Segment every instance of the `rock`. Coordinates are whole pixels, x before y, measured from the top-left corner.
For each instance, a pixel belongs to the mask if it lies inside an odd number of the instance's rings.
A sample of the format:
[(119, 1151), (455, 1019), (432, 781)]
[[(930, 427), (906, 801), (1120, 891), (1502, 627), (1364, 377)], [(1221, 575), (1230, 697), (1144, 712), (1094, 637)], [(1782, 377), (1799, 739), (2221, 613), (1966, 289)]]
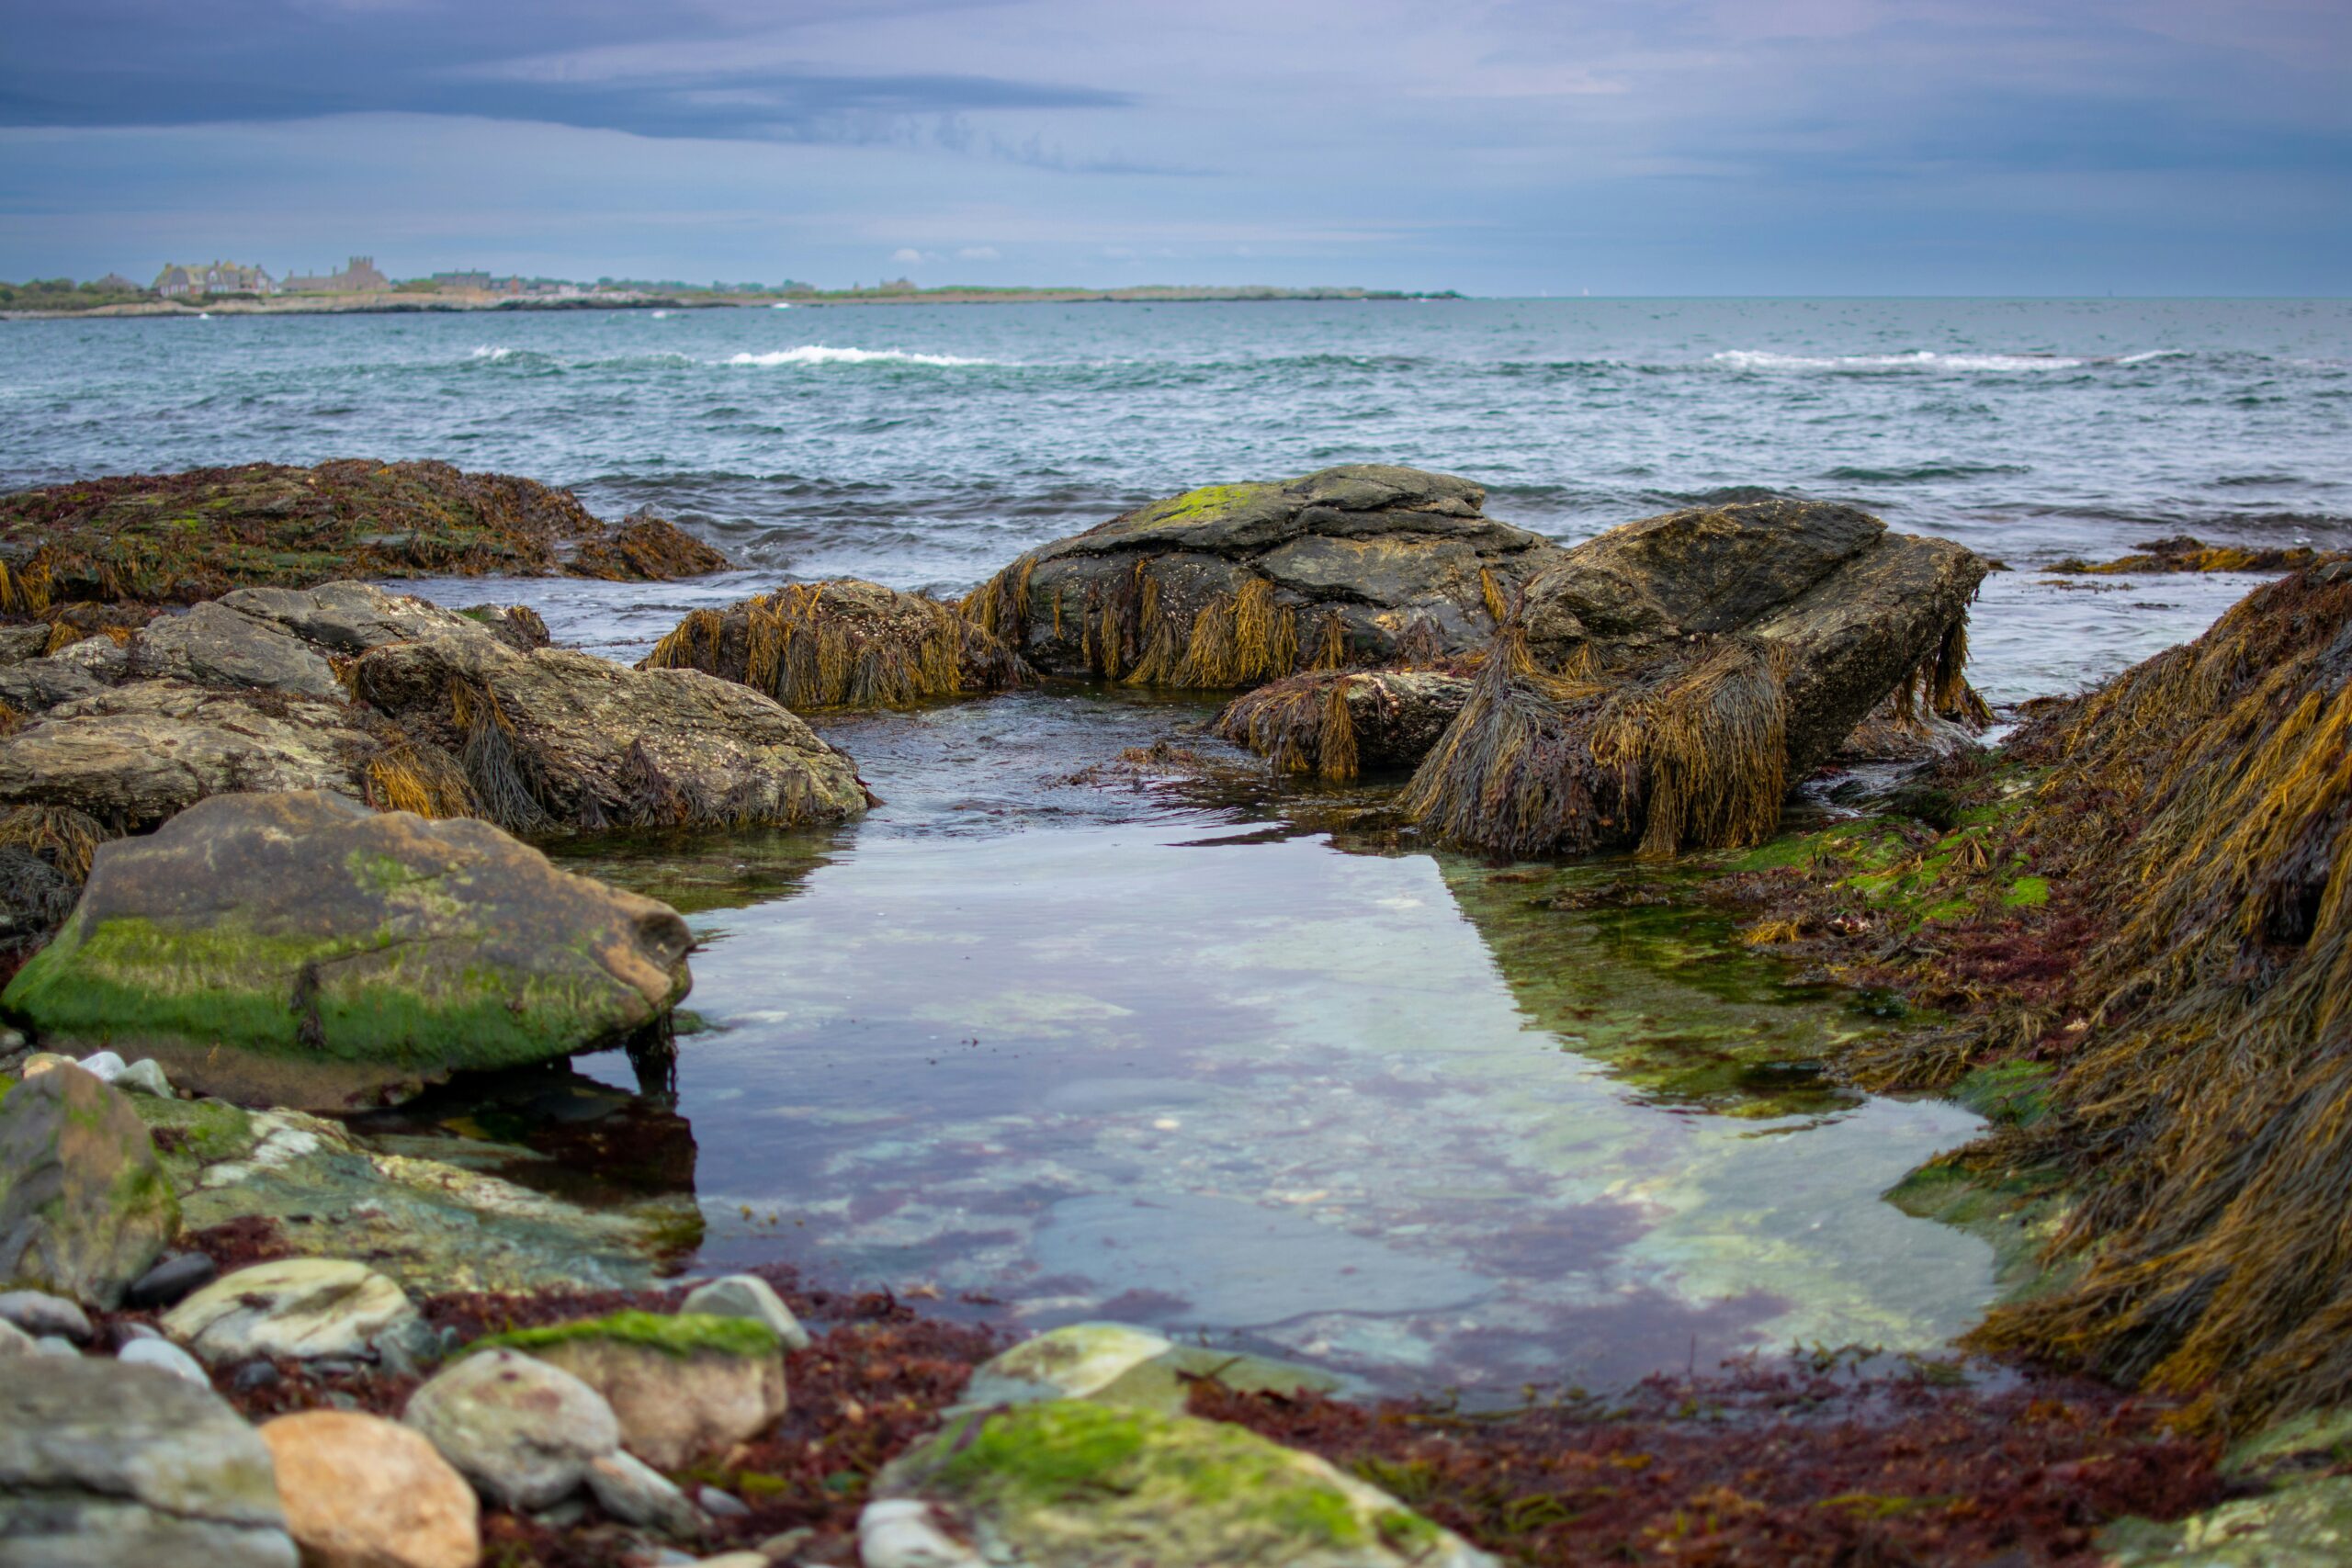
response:
[(1185, 1416), (1064, 1400), (956, 1417), (938, 1435), (888, 1465), (860, 1521), (860, 1554), (866, 1568), (979, 1568), (982, 1563), (1019, 1562), (1025, 1568), (1078, 1568), (1108, 1562), (1217, 1563), (1222, 1568), (1475, 1568), (1494, 1561), (1378, 1490), (1310, 1455), (1288, 1450), (1237, 1427)]
[(0, 668), (0, 701), (22, 714), (38, 714), (63, 704), (102, 694), (107, 687), (79, 661), (58, 657), (38, 659)]
[(731, 564), (721, 552), (688, 535), (670, 522), (641, 512), (629, 516), (607, 536), (581, 545), (564, 563), (567, 575), (617, 581), (662, 581), (701, 575), (729, 570)]
[(584, 1479), (601, 1506), (615, 1517), (681, 1539), (697, 1535), (706, 1522), (704, 1515), (680, 1488), (627, 1451), (617, 1451), (590, 1462)]
[(209, 1363), (220, 1365), (259, 1356), (300, 1359), (366, 1355), (381, 1339), (413, 1337), (420, 1322), (414, 1306), (398, 1286), (361, 1263), (324, 1258), (289, 1258), (253, 1265), (233, 1271), (192, 1294), (164, 1316), (163, 1328)]
[(0, 1279), (110, 1309), (120, 1302), (125, 1287), (151, 1266), (178, 1230), (179, 1208), (146, 1128), (121, 1093), (77, 1067), (57, 1067), (19, 1083), (0, 1103)]
[(473, 615), (446, 609), (413, 596), (391, 593), (368, 583), (345, 581), (302, 590), (264, 586), (241, 588), (224, 595), (219, 604), (241, 615), (275, 627), (325, 654), (351, 656), (393, 643), (438, 635), (460, 637), (496, 637), (496, 631)]
[(737, 1518), (749, 1517), (751, 1513), (749, 1506), (731, 1494), (714, 1486), (707, 1484), (698, 1487), (695, 1495), (701, 1506), (715, 1517)]
[(178, 1568), (295, 1568), (296, 1551), (284, 1529), (269, 1451), (258, 1435), (218, 1394), (156, 1370), (101, 1359), (47, 1361), (17, 1360), (0, 1382), (0, 1562), (102, 1568), (130, 1562)]
[(162, 1309), (175, 1304), (197, 1290), (211, 1283), (218, 1276), (218, 1267), (210, 1257), (201, 1253), (185, 1253), (165, 1258), (131, 1282), (126, 1292), (125, 1305), (135, 1310)]
[(155, 679), (59, 705), (0, 741), (0, 801), (72, 806), (105, 821), (133, 829), (161, 822), (205, 797), (238, 791), (330, 790), (357, 798), (365, 762), (382, 749), (348, 705), (277, 694), (235, 692)]
[(208, 1388), (212, 1387), (211, 1379), (200, 1363), (185, 1350), (161, 1337), (139, 1337), (125, 1345), (115, 1358), (123, 1364), (149, 1366)]
[(1363, 768), (1393, 768), (1418, 764), (1467, 702), (1474, 684), (1469, 678), (1436, 671), (1310, 671), (1271, 682), (1232, 700), (1213, 723), (1216, 734), (1268, 756), (1280, 773), (1313, 773), (1336, 782), (1355, 778)]
[(1424, 662), (1483, 647), (1517, 587), (1560, 553), (1541, 536), (1483, 516), (1484, 491), (1464, 479), (1386, 465), (1351, 465), (1278, 482), (1212, 486), (1153, 504), (1024, 555), (967, 599), (966, 613), (1043, 671), (1213, 689), (1253, 685), (1296, 671), (1405, 660)]
[(45, 657), (52, 632), (46, 623), (35, 622), (30, 624), (0, 626), (0, 669)]
[(0, 1359), (34, 1353), (36, 1342), (34, 1338), (12, 1324), (0, 1319)]
[(1069, 1325), (1027, 1339), (977, 1369), (951, 1414), (1062, 1399), (1082, 1399), (1180, 1416), (1186, 1410), (1192, 1381), (1213, 1381), (1239, 1392), (1262, 1392), (1289, 1396), (1304, 1392), (1331, 1393), (1342, 1389), (1342, 1380), (1317, 1371), (1239, 1353), (1177, 1344), (1151, 1331), (1114, 1323)]
[(270, 690), (329, 700), (339, 700), (345, 695), (327, 660), (301, 641), (266, 621), (245, 615), (222, 604), (208, 603), (194, 605), (182, 614), (159, 617), (137, 633), (129, 649), (128, 673), (134, 678), (165, 677), (200, 685)]
[(980, 694), (1023, 684), (1034, 677), (1023, 660), (955, 605), (856, 579), (789, 586), (718, 609), (694, 610), (642, 660), (639, 669), (692, 669), (747, 684), (797, 712), (816, 708), (896, 706), (938, 697)]
[(0, 1320), (29, 1335), (54, 1335), (86, 1343), (94, 1336), (93, 1326), (82, 1308), (74, 1302), (40, 1291), (21, 1290), (0, 1293)]
[(65, 1359), (78, 1359), (81, 1353), (72, 1341), (57, 1336), (45, 1336), (33, 1340), (32, 1349), (35, 1355)]
[[(297, 586), (333, 578), (386, 578), (472, 574), (552, 575), (567, 570), (566, 554), (611, 538), (614, 533), (565, 491), (510, 475), (463, 472), (446, 463), (344, 459), (307, 468), (266, 464), (85, 480), (0, 497), (0, 543), (28, 550), (54, 581), (53, 598), (167, 605), (214, 598), (243, 584)], [(615, 549), (584, 574), (636, 580), (703, 569), (697, 558), (671, 566), (667, 557)]]
[(527, 605), (483, 604), (461, 607), (457, 614), (481, 626), (509, 648), (524, 653), (552, 645), (551, 635), (542, 616)]
[(311, 1411), (278, 1417), (260, 1427), (259, 1435), (274, 1457), (278, 1496), (306, 1568), (473, 1568), (480, 1556), (479, 1504), (472, 1488), (419, 1432), (372, 1416), (330, 1411)]
[(734, 1275), (709, 1281), (692, 1290), (680, 1305), (682, 1314), (746, 1319), (762, 1325), (772, 1332), (786, 1350), (805, 1350), (812, 1342), (809, 1335), (768, 1282), (753, 1275)]
[(74, 917), (0, 995), (0, 1002), (50, 1040), (132, 1048), (167, 1065), (174, 1078), (211, 1095), (331, 1110), (370, 1101), (457, 1070), (529, 1065), (616, 1041), (662, 1016), (687, 989), (688, 929), (668, 907), (555, 870), (542, 854), (478, 820), (429, 821), (407, 813), (377, 814), (332, 795), (220, 795), (185, 811), (152, 836), (105, 845)]
[(552, 1365), (513, 1351), (493, 1348), (468, 1355), (424, 1384), (411, 1399), (402, 1417), (492, 1502), (511, 1509), (536, 1510), (555, 1503), (581, 1486), (590, 1464), (616, 1451), (620, 1439), (619, 1427), (609, 1405), (594, 1390)]
[(839, 820), (865, 810), (868, 797), (851, 761), (776, 702), (739, 684), (684, 670), (632, 671), (574, 650), (549, 649), (520, 653), (477, 629), (469, 637), (435, 636), (380, 647), (360, 657), (353, 675), (355, 690), (413, 737), (461, 759), (481, 813), (514, 831), (695, 826), (798, 826)]
[(114, 1081), (116, 1086), (125, 1091), (162, 1099), (174, 1099), (174, 1091), (167, 1076), (160, 1065), (151, 1058), (143, 1058), (117, 1073)]
[(624, 1447), (662, 1471), (678, 1471), (763, 1432), (784, 1415), (786, 1400), (781, 1342), (770, 1329), (748, 1319), (684, 1314), (673, 1317), (629, 1310), (599, 1318), (494, 1336), (480, 1344), (521, 1351), (571, 1373), (604, 1396), (619, 1422)]
[(1937, 711), (1964, 707), (1965, 611), (1985, 565), (1951, 542), (1887, 534), (1878, 520), (1848, 506), (1774, 500), (1677, 513), (1621, 526), (1562, 554), (1528, 583), (1518, 620), (1481, 666), (1466, 705), (1433, 748), (1397, 806), (1432, 835), (1511, 856), (1586, 852), (1609, 844), (1636, 843), (1646, 855), (1756, 842), (1776, 829), (1787, 787), (1817, 766), (1873, 707), (1900, 691)]
[(76, 1064), (85, 1071), (104, 1082), (114, 1084), (128, 1065), (119, 1054), (109, 1051), (100, 1051), (85, 1057)]
[(93, 635), (76, 641), (50, 656), (64, 666), (85, 673), (103, 684), (111, 683), (126, 671), (128, 665), (127, 646), (109, 636)]

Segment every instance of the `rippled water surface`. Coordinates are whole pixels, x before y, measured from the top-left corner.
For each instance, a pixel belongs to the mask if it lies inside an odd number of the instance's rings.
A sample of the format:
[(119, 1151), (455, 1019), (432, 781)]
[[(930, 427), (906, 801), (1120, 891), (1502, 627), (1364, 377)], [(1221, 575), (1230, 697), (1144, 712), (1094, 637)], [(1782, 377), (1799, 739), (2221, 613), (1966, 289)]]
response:
[[(1809, 1064), (1874, 1021), (1672, 910), (1582, 910), (1576, 894), (1624, 866), (1499, 866), (1420, 851), (1382, 827), (1382, 783), (1332, 794), (1244, 774), (1214, 787), (1140, 780), (1102, 763), (1159, 740), (1199, 748), (1200, 705), (1065, 685), (978, 703), (820, 722), (888, 804), (840, 831), (573, 848), (573, 864), (673, 900), (702, 937), (676, 1102), (645, 1170), (580, 1174), (694, 1186), (710, 1224), (705, 1262), (791, 1258), (831, 1283), (927, 1284), (1035, 1325), (1107, 1314), (1323, 1359), (1390, 1387), (1598, 1385), (1795, 1339), (1929, 1349), (1972, 1320), (1992, 1291), (1987, 1248), (1880, 1200), (1903, 1172), (1974, 1129), (1961, 1110), (1834, 1091)], [(1987, 579), (1973, 626), (1974, 680), (1998, 703), (2079, 688), (2203, 627), (2254, 579), (2057, 579), (2035, 569), (2177, 532), (2264, 543), (2352, 541), (2352, 308), (2341, 302), (1501, 302), (855, 310), (0, 323), (0, 485), (255, 459), (432, 457), (571, 484), (604, 514), (650, 504), (724, 545), (744, 570), (685, 585), (415, 583), (441, 602), (532, 602), (563, 641), (632, 659), (687, 610), (797, 578), (854, 572), (903, 587), (963, 587), (1030, 546), (1190, 485), (1377, 458), (1453, 470), (1489, 485), (1491, 513), (1569, 539), (1669, 506), (1758, 485), (1861, 502), (1901, 527), (1951, 534), (2018, 569)]]

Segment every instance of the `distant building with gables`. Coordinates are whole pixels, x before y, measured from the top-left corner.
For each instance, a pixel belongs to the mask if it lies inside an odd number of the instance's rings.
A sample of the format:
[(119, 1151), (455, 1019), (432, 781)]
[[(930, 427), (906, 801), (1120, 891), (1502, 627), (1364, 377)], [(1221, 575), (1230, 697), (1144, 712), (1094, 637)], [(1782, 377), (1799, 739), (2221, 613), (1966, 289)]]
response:
[(277, 285), (262, 266), (217, 262), (207, 265), (168, 265), (161, 271), (153, 288), (164, 298), (181, 298), (209, 295), (243, 294), (268, 295), (277, 292)]
[(372, 257), (356, 255), (349, 258), (345, 268), (337, 273), (320, 275), (293, 275), (286, 278), (283, 288), (287, 292), (369, 292), (390, 290), (392, 286), (390, 280), (375, 266)]

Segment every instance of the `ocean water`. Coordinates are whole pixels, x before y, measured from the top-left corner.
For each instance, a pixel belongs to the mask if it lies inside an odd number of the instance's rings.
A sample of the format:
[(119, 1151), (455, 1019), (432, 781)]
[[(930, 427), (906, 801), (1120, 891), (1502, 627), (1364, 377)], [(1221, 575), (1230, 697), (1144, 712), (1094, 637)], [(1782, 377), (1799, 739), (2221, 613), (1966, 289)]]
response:
[[(694, 1187), (710, 1226), (702, 1264), (787, 1259), (826, 1283), (914, 1287), (1025, 1327), (1106, 1315), (1326, 1362), (1382, 1386), (1507, 1398), (1527, 1383), (1596, 1386), (1793, 1341), (1934, 1350), (1992, 1295), (1990, 1248), (1882, 1200), (1903, 1173), (1977, 1127), (1959, 1108), (1832, 1089), (1812, 1065), (1878, 1021), (1837, 994), (1802, 987), (1707, 919), (1577, 911), (1576, 888), (1626, 865), (1492, 866), (1358, 827), (1394, 781), (1335, 790), (1272, 779), (1215, 791), (1089, 772), (1130, 746), (1201, 741), (1202, 701), (1064, 683), (981, 702), (817, 720), (886, 802), (860, 822), (825, 832), (564, 847), (569, 863), (674, 901), (696, 929), (695, 1014), (650, 1170)], [(443, 581), (403, 585), (443, 602), (529, 602), (563, 641), (632, 659), (691, 606), (841, 572), (958, 591), (1034, 545), (1193, 485), (1374, 459), (1452, 470), (1487, 484), (1491, 513), (1570, 540), (1665, 508), (1763, 488), (1845, 500), (1999, 558), (1973, 617), (1974, 680), (1997, 703), (2076, 689), (2204, 627), (2253, 578), (2057, 578), (2039, 568), (2185, 531), (2219, 542), (2352, 544), (2352, 306), (2341, 301), (1572, 301), (747, 310), (0, 323), (0, 486), (258, 459), (430, 457), (571, 485), (604, 515), (650, 506), (722, 545), (742, 570), (693, 584)], [(450, 1123), (509, 1129), (610, 1112), (616, 1097), (557, 1074), (461, 1090)], [(594, 1056), (579, 1071), (626, 1089), (626, 1068)]]

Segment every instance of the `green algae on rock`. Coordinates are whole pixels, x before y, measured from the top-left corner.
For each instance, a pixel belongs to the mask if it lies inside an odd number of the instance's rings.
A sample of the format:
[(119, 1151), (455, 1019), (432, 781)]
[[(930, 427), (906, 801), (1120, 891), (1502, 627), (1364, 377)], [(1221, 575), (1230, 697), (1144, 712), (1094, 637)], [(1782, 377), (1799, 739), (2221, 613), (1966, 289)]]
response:
[(40, 1072), (0, 1096), (0, 1284), (19, 1283), (107, 1308), (119, 1304), (125, 1288), (154, 1262), (180, 1228), (181, 1214), (174, 1191), (130, 1098), (77, 1066), (62, 1066)]
[(742, 1318), (696, 1314), (668, 1315), (631, 1310), (594, 1318), (497, 1335), (476, 1342), (469, 1350), (520, 1352), (574, 1376), (604, 1397), (619, 1421), (624, 1446), (657, 1469), (673, 1472), (719, 1454), (771, 1427), (787, 1408), (782, 1339), (763, 1325)]
[(484, 823), (375, 813), (336, 795), (310, 793), (218, 795), (187, 809), (151, 837), (105, 846), (73, 918), (0, 995), (0, 1004), (46, 1042), (88, 1049), (119, 1047), (159, 1059), (175, 1080), (225, 1096), (311, 1108), (340, 1108), (407, 1089), (456, 1070), (524, 1065), (616, 1043), (660, 1019), (688, 989), (686, 926), (667, 907), (555, 870), (542, 855)]
[(1346, 1381), (1328, 1373), (1248, 1354), (1177, 1344), (1152, 1331), (1115, 1323), (1066, 1325), (1022, 1342), (976, 1370), (953, 1414), (1056, 1399), (1080, 1399), (1180, 1416), (1186, 1410), (1192, 1383), (1206, 1380), (1240, 1393), (1337, 1393)]
[(1478, 1568), (1493, 1561), (1377, 1489), (1315, 1458), (1223, 1423), (1077, 1401), (1057, 1401), (956, 1417), (934, 1438), (896, 1460), (880, 1475), (859, 1532), (867, 1562), (913, 1562), (905, 1553), (919, 1530), (942, 1542), (973, 1542), (940, 1563), (1002, 1562), (1027, 1568), (1071, 1568), (1110, 1562), (1220, 1563), (1235, 1568), (1369, 1568), (1411, 1563), (1430, 1568)]

